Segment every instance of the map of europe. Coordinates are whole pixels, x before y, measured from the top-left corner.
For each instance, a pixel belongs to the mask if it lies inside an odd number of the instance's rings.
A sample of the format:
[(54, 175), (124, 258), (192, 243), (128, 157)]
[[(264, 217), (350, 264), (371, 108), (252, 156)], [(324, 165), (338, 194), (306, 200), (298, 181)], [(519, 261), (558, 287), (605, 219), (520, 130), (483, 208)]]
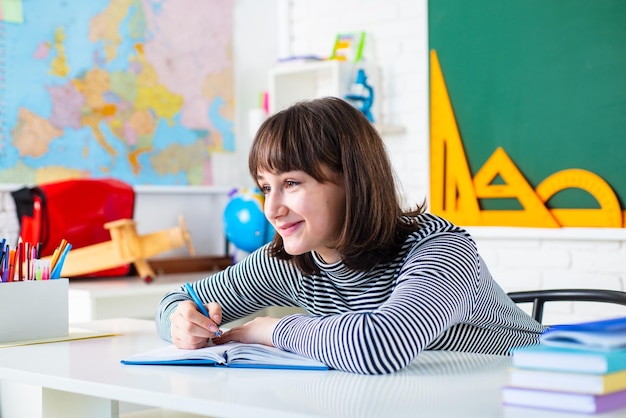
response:
[(212, 185), (211, 153), (233, 151), (235, 147), (233, 129), (234, 97), (232, 57), (232, 36), (233, 0), (31, 0), (23, 3), (23, 23), (3, 22), (4, 64), (4, 86), (0, 99), (0, 121), (3, 127), (0, 133), (0, 183), (37, 184), (74, 178), (94, 178), (113, 177), (135, 185)]

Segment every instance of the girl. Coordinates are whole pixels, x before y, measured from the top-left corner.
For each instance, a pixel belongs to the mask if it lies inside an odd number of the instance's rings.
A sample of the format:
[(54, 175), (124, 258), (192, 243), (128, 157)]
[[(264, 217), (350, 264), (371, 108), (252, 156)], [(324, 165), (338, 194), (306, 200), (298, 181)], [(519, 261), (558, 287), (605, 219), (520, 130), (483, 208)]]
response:
[[(319, 360), (335, 369), (364, 374), (382, 374), (397, 371), (409, 364), (422, 350), (452, 350), (506, 355), (512, 347), (535, 344), (543, 327), (515, 305), (492, 278), (471, 237), (466, 231), (439, 217), (426, 213), (423, 205), (408, 211), (402, 209), (391, 166), (382, 140), (368, 120), (353, 106), (338, 98), (323, 98), (299, 103), (268, 118), (258, 131), (249, 156), (250, 173), (265, 196), (264, 213), (276, 230), (274, 239), (236, 264), (192, 284), (210, 316), (202, 316), (184, 288), (167, 293), (160, 303), (156, 319), (160, 335), (181, 348), (191, 349), (205, 346), (209, 340), (219, 344), (231, 341), (266, 344)], [(280, 318), (258, 317), (219, 336), (218, 324), (241, 318), (270, 306), (297, 306), (305, 309), (309, 315), (295, 314)]]

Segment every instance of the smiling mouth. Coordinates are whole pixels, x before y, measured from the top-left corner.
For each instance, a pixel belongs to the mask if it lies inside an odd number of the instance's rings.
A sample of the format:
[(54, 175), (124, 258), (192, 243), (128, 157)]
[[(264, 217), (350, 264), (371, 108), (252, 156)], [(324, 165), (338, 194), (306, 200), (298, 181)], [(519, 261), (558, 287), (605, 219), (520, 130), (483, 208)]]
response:
[(302, 223), (302, 221), (298, 221), (300, 222), (296, 222), (283, 225), (278, 228), (279, 233), (284, 236), (288, 236), (296, 230)]

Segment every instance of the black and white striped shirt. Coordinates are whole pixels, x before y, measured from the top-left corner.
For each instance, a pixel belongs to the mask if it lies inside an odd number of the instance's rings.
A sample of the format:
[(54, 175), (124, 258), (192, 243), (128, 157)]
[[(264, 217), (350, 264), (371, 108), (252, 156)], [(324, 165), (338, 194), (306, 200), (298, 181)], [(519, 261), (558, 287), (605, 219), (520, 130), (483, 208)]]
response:
[[(313, 255), (322, 273), (315, 275), (305, 275), (290, 262), (269, 257), (265, 246), (254, 252), (240, 262), (194, 284), (199, 296), (205, 303), (216, 301), (222, 306), (224, 323), (249, 315), (269, 306), (298, 306), (304, 308), (310, 315), (294, 314), (281, 318), (272, 335), (272, 342), (277, 347), (319, 360), (335, 369), (364, 374), (382, 374), (400, 370), (408, 364), (423, 350), (448, 350), (507, 355), (512, 347), (535, 344), (543, 327), (515, 305), (492, 278), (471, 237), (466, 231), (437, 216), (426, 214), (419, 215), (420, 229), (409, 236), (393, 262), (378, 265), (369, 272), (353, 272), (339, 262), (329, 265)], [(156, 316), (158, 332), (165, 339), (171, 340), (169, 317), (179, 301), (190, 299), (181, 288), (164, 295)]]

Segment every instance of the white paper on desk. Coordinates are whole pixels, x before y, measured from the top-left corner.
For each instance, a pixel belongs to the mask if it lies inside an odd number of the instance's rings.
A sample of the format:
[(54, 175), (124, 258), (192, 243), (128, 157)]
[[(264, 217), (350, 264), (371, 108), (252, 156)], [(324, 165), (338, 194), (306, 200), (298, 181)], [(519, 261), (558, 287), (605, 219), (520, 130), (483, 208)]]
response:
[(57, 342), (104, 337), (114, 336), (120, 334), (109, 332), (102, 332), (85, 329), (73, 328), (70, 327), (67, 336), (54, 337), (42, 339), (30, 340), (25, 340), (0, 344), (0, 348), (18, 346), (40, 344)]

